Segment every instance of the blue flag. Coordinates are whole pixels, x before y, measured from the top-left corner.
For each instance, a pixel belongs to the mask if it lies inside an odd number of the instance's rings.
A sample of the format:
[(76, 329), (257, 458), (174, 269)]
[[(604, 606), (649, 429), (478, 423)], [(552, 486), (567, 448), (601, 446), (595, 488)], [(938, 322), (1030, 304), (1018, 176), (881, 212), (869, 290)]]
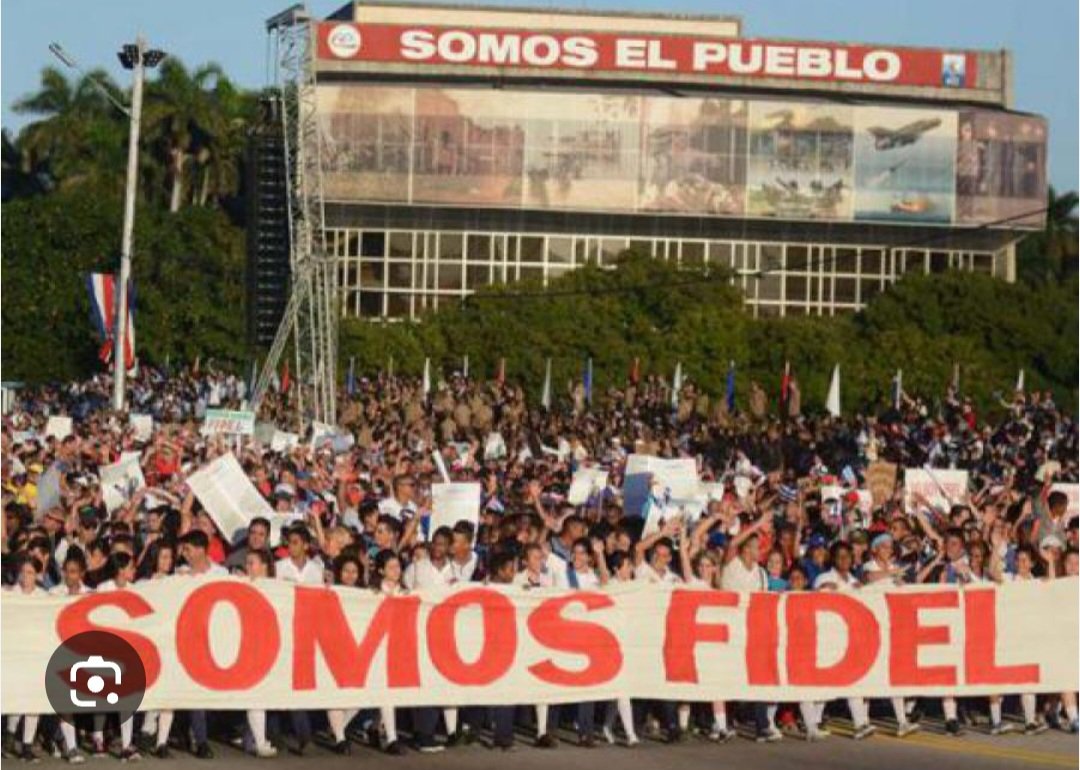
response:
[(353, 397), (356, 392), (355, 363), (355, 357), (350, 357), (349, 369), (348, 369), (346, 381), (346, 390), (349, 397)]
[(735, 396), (736, 392), (735, 379), (736, 373), (734, 361), (731, 361), (728, 369), (726, 388), (726, 398), (727, 408), (729, 412), (734, 412), (735, 408)]
[(586, 402), (591, 405), (592, 401), (593, 379), (593, 365), (591, 357), (586, 360), (586, 363), (583, 378)]

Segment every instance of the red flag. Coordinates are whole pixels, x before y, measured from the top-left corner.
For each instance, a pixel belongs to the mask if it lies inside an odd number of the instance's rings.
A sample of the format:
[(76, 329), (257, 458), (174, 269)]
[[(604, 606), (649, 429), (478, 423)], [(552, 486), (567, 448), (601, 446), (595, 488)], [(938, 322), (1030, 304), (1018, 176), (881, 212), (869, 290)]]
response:
[(496, 379), (497, 383), (501, 386), (505, 383), (505, 358), (500, 358), (496, 375)]
[(781, 383), (781, 405), (787, 405), (790, 393), (790, 384), (791, 380), (790, 373), (790, 362), (785, 362)]
[(630, 383), (635, 385), (639, 383), (640, 377), (640, 362), (638, 357), (635, 357), (632, 362), (629, 378)]
[(283, 394), (288, 392), (290, 385), (290, 376), (288, 359), (284, 363), (281, 379), (281, 391)]

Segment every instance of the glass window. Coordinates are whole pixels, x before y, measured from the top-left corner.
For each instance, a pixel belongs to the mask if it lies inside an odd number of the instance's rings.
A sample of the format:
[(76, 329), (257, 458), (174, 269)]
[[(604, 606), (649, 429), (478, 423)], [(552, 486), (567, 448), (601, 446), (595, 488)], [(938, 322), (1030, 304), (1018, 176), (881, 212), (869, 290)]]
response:
[(482, 262), (486, 262), (490, 260), (491, 256), (491, 237), (484, 235), (469, 235), (467, 242), (468, 249), (467, 258), (469, 261)]
[(809, 251), (808, 247), (799, 245), (788, 245), (786, 248), (786, 269), (789, 271), (806, 271), (811, 270)]
[[(385, 272), (385, 264), (381, 261), (372, 261), (365, 260), (360, 265), (360, 286), (367, 288), (382, 288)], [(349, 263), (348, 273), (349, 273), (347, 286), (353, 286), (357, 285), (356, 281), (357, 271), (357, 263), (353, 261)]]
[(930, 273), (942, 273), (947, 271), (950, 267), (949, 253), (945, 252), (932, 252), (930, 256)]
[(687, 241), (682, 244), (681, 264), (692, 267), (699, 267), (704, 265), (705, 257), (705, 245), (703, 242), (691, 241)]
[(549, 264), (570, 264), (572, 261), (572, 239), (567, 237), (548, 237), (548, 260)]
[(438, 270), (438, 288), (442, 290), (460, 290), (462, 287), (462, 264), (460, 261), (452, 262), (440, 262)]
[(543, 239), (539, 237), (523, 236), (520, 240), (520, 258), (521, 262), (529, 262), (538, 263), (543, 261)]
[(841, 273), (855, 273), (858, 269), (858, 262), (857, 251), (852, 248), (837, 248), (836, 252), (835, 271)]
[(386, 313), (388, 317), (395, 318), (407, 318), (412, 316), (412, 296), (409, 294), (388, 293), (386, 296), (387, 302), (387, 308)]
[(709, 258), (711, 263), (723, 267), (732, 268), (732, 244), (728, 242), (714, 242), (709, 244)]
[(778, 301), (782, 299), (781, 291), (782, 287), (782, 281), (778, 272), (767, 272), (757, 280), (758, 286), (758, 300), (771, 300)]
[(359, 250), (360, 239), (358, 231), (353, 230), (339, 232), (339, 254), (342, 256), (351, 256), (355, 257), (360, 255)]
[(614, 264), (617, 259), (626, 248), (627, 242), (623, 239), (604, 239), (602, 242), (602, 249), (601, 264), (608, 265)]
[(549, 282), (569, 272), (573, 268), (563, 265), (549, 265), (547, 269), (547, 277)]
[(883, 271), (885, 263), (883, 250), (878, 249), (864, 249), (862, 252), (862, 273), (866, 275), (880, 275)]
[(757, 317), (761, 318), (778, 317), (781, 315), (781, 306), (778, 304), (759, 304), (756, 309), (757, 313)]
[(974, 272), (989, 274), (993, 273), (993, 254), (981, 254), (977, 253), (972, 255), (972, 268)]
[(787, 275), (785, 279), (786, 285), (785, 290), (786, 302), (806, 302), (808, 286), (808, 280), (806, 276), (791, 275)]
[(476, 289), (491, 282), (491, 267), (489, 263), (479, 264), (471, 261), (466, 264), (466, 286), (470, 289)]
[(839, 277), (834, 278), (834, 296), (833, 301), (836, 303), (855, 303), (857, 300), (857, 282), (856, 278)]
[(766, 270), (775, 270), (783, 267), (784, 263), (783, 258), (783, 247), (776, 244), (762, 244), (760, 247), (760, 267), (757, 269)]
[(362, 317), (378, 317), (382, 315), (383, 301), (383, 293), (374, 291), (363, 291), (359, 293), (359, 312)]
[(402, 263), (392, 262), (388, 264), (388, 286), (392, 288), (412, 288), (413, 265), (410, 263)]
[(879, 279), (861, 280), (860, 295), (860, 302), (867, 303), (875, 296), (881, 293), (881, 283)]
[(413, 233), (409, 232), (391, 232), (389, 238), (389, 256), (395, 258), (411, 258), (413, 250)]
[(460, 234), (442, 233), (439, 236), (439, 258), (440, 262), (445, 262), (452, 261), (460, 263), (463, 253), (463, 238)]
[(646, 256), (652, 256), (653, 254), (652, 241), (648, 240), (633, 239), (629, 241), (629, 249), (639, 254)]
[(360, 243), (360, 256), (385, 256), (385, 233), (377, 231), (368, 231), (363, 233)]
[(905, 261), (906, 267), (905, 272), (910, 273), (922, 274), (926, 272), (926, 252), (922, 251), (914, 251), (910, 250), (906, 252)]
[(538, 281), (543, 281), (543, 266), (522, 265), (520, 269), (520, 280), (530, 280), (534, 279)]

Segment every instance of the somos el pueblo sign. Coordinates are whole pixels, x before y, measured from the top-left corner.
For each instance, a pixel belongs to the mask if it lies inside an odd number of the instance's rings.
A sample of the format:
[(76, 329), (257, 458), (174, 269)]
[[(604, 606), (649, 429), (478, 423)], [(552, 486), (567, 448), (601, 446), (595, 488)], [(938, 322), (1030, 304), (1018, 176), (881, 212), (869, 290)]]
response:
[[(609, 699), (620, 696), (682, 700), (802, 701), (848, 696), (967, 695), (1076, 690), (1078, 623), (1076, 612), (1077, 578), (1012, 583), (999, 587), (912, 586), (894, 591), (743, 593), (633, 583), (595, 591), (531, 590), (475, 584), (387, 598), (359, 589), (302, 586), (287, 582), (177, 576), (133, 588), (74, 597), (32, 597), (2, 593), (2, 712), (45, 713), (51, 711), (41, 683), (49, 656), (61, 641), (90, 630), (113, 632), (137, 650), (147, 675), (143, 708), (287, 709), (386, 705), (521, 704)], [(1045, 633), (1045, 617), (1056, 617), (1054, 634)]]
[(620, 33), (529, 30), (482, 27), (325, 22), (318, 25), (317, 54), (320, 60), (446, 66), (464, 66), (579, 71), (583, 73), (641, 73), (751, 77), (929, 87), (972, 88), (975, 84), (975, 56), (967, 52), (946, 52), (941, 50), (827, 43)]

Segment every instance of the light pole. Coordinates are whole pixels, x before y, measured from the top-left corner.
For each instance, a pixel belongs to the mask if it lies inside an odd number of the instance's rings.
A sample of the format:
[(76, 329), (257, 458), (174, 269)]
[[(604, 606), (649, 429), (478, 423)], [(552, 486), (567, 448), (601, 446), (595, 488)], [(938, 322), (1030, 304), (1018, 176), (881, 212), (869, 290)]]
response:
[[(142, 104), (142, 94), (145, 69), (154, 67), (166, 56), (162, 51), (149, 49), (142, 35), (138, 35), (134, 43), (125, 44), (117, 54), (123, 67), (133, 71), (132, 102), (130, 110), (123, 107), (94, 77), (89, 78), (95, 87), (104, 93), (114, 105), (129, 117), (128, 155), (126, 177), (120, 268), (114, 295), (115, 323), (113, 354), (114, 372), (112, 406), (115, 411), (123, 411), (125, 403), (127, 311), (128, 307), (128, 288), (131, 272), (131, 262), (138, 165), (139, 139)], [(49, 47), (51, 52), (66, 65), (85, 75), (75, 61), (54, 42)]]

